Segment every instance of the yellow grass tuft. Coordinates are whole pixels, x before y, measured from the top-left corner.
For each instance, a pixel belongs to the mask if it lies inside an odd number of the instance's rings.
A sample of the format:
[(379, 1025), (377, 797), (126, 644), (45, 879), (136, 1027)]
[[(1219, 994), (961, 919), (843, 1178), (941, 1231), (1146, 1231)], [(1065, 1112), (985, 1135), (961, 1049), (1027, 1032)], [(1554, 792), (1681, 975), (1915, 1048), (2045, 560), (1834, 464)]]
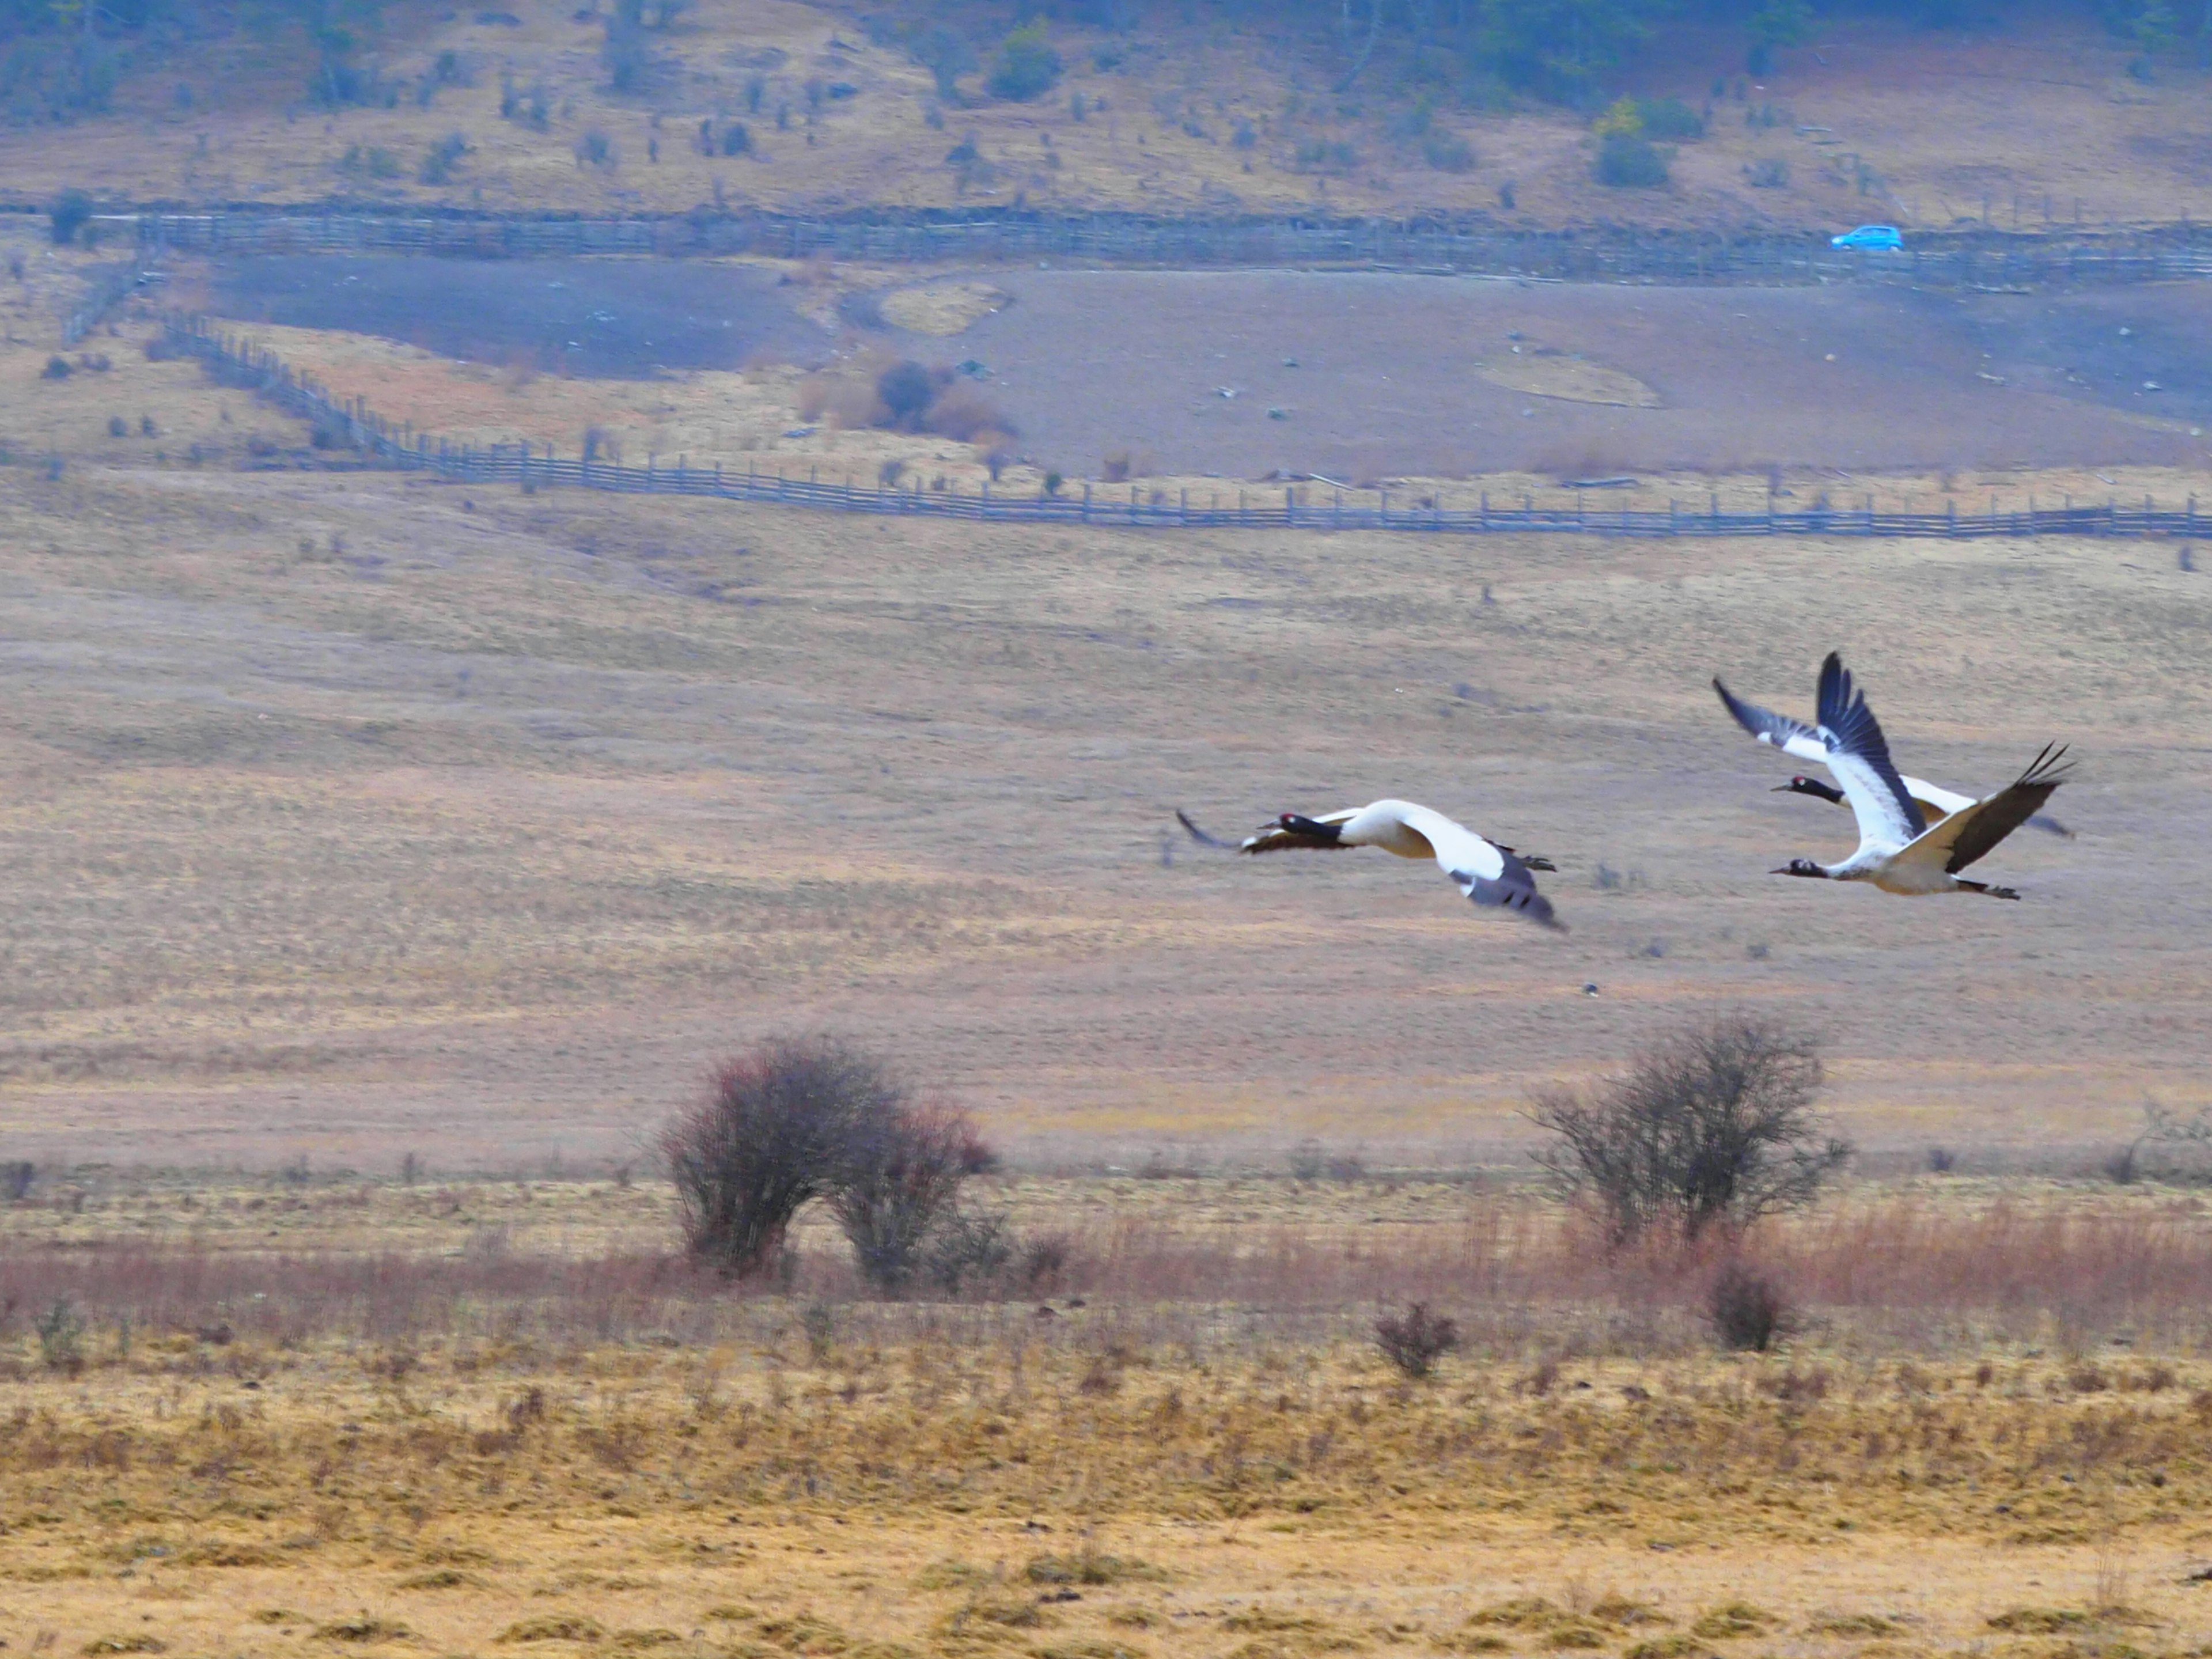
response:
[(551, 1641), (597, 1642), (605, 1639), (606, 1631), (594, 1620), (578, 1613), (556, 1613), (539, 1615), (508, 1625), (495, 1639), (504, 1644), (532, 1644)]

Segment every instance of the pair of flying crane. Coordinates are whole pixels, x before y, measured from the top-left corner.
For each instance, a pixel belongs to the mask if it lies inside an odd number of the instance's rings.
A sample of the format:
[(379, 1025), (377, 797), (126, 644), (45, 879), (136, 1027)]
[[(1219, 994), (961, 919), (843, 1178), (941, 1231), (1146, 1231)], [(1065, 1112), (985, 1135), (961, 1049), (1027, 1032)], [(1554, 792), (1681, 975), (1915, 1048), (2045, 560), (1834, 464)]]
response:
[[(2063, 836), (2071, 833), (2041, 810), (2068, 775), (2064, 748), (2048, 745), (2009, 786), (1977, 799), (1898, 772), (1876, 718), (1835, 652), (1823, 662), (1818, 682), (1816, 724), (1808, 724), (1736, 698), (1717, 676), (1712, 685), (1734, 719), (1756, 740), (1826, 769), (1840, 788), (1801, 775), (1777, 788), (1850, 805), (1861, 839), (1853, 854), (1833, 865), (1800, 856), (1770, 873), (1870, 884), (1887, 893), (1914, 896), (1960, 891), (2016, 901), (2017, 890), (1961, 876), (2025, 823)], [(1248, 854), (1372, 847), (1409, 859), (1433, 859), (1474, 905), (1512, 911), (1553, 929), (1565, 927), (1534, 882), (1534, 872), (1557, 869), (1549, 860), (1487, 839), (1436, 810), (1407, 801), (1387, 799), (1310, 817), (1286, 811), (1238, 843), (1212, 836), (1181, 811), (1176, 815), (1185, 830), (1203, 845)]]

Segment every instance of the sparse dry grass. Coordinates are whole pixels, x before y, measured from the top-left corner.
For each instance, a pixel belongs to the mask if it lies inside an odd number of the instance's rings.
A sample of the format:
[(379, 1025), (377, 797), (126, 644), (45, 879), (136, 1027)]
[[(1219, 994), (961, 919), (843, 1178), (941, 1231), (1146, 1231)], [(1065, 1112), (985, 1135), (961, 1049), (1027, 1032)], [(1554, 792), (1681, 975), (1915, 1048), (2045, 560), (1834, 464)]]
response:
[[(1139, 534), (842, 520), (725, 504), (461, 489), (370, 473), (251, 472), (241, 444), (197, 468), (106, 437), (103, 408), (171, 397), (177, 429), (238, 434), (276, 417), (186, 364), (148, 362), (125, 333), (106, 374), (40, 383), (28, 347), (0, 432), (40, 459), (47, 410), (65, 474), (4, 467), (11, 668), (5, 1072), (16, 1147), (81, 1158), (112, 1133), (156, 1136), (151, 1158), (394, 1165), (411, 1145), (451, 1169), (534, 1164), (558, 1148), (604, 1164), (722, 1053), (763, 1028), (878, 1027), (1026, 1156), (1086, 1164), (1267, 1156), (1307, 1133), (1392, 1160), (1517, 1164), (1530, 1085), (1611, 1063), (1656, 1024), (1715, 997), (1802, 1001), (1841, 1037), (1836, 1101), (1856, 1138), (1893, 1158), (1946, 1144), (1977, 1169), (2042, 1158), (2084, 1168), (2131, 1129), (2144, 1089), (2185, 1111), (2197, 1100), (2201, 938), (2182, 878), (2197, 769), (2203, 586), (2154, 545), (1592, 542)], [(2054, 734), (2112, 757), (2067, 791), (2081, 842), (2016, 836), (2002, 856), (2039, 892), (2021, 908), (1851, 907), (1848, 929), (1762, 872), (1845, 832), (1849, 816), (1764, 792), (1781, 770), (1726, 726), (1704, 677), (1796, 708), (1820, 650), (1879, 639), (1868, 668), (1913, 764), (1946, 781), (1984, 779)], [(1551, 890), (1576, 929), (1563, 945), (1472, 921), (1417, 872), (1360, 862), (1248, 868), (1169, 840), (1178, 805), (1215, 826), (1364, 792), (1429, 797), (1564, 863)], [(1352, 968), (1322, 1002), (1294, 994), (1324, 958)], [(2112, 939), (2160, 940), (2112, 975)], [(1619, 794), (1632, 772), (1666, 800)]]
[[(275, 1343), (331, 1337), (405, 1342), (494, 1332), (550, 1342), (682, 1331), (689, 1341), (714, 1340), (756, 1316), (759, 1285), (743, 1293), (676, 1254), (673, 1203), (665, 1182), (627, 1163), (589, 1175), (567, 1170), (450, 1179), (322, 1172), (306, 1158), (252, 1182), (57, 1164), (43, 1171), (29, 1200), (0, 1206), (0, 1301), (23, 1317), (65, 1300), (97, 1319), (141, 1329), (231, 1328), (240, 1336)], [(1080, 1296), (1150, 1335), (1205, 1328), (1215, 1306), (1243, 1308), (1281, 1334), (1364, 1338), (1365, 1310), (1421, 1300), (1459, 1321), (1477, 1352), (1496, 1358), (1541, 1351), (1646, 1356), (1705, 1346), (1706, 1290), (1732, 1248), (1718, 1241), (1608, 1251), (1600, 1226), (1541, 1200), (1528, 1182), (1409, 1171), (1317, 1184), (1263, 1173), (1150, 1177), (1028, 1173), (983, 1179), (971, 1196), (1024, 1239), (1052, 1238), (1057, 1248), (1041, 1270), (1016, 1266), (974, 1292), (982, 1302)], [(1813, 1215), (1763, 1224), (1742, 1247), (1802, 1315), (1814, 1345), (1950, 1355), (1981, 1344), (2048, 1345), (2068, 1356), (2075, 1393), (2175, 1386), (2130, 1364), (2106, 1373), (2082, 1358), (2116, 1341), (2186, 1352), (2212, 1334), (2212, 1231), (2189, 1195), (2149, 1186), (2125, 1194), (2014, 1178), (1861, 1185)], [(783, 1294), (844, 1304), (865, 1293), (834, 1223), (818, 1208), (801, 1221)]]
[[(1208, 1285), (1201, 1302), (1139, 1281), (994, 1306), (812, 1302), (690, 1284), (628, 1304), (587, 1281), (621, 1266), (568, 1256), (574, 1278), (550, 1287), (479, 1251), (439, 1265), (455, 1206), (487, 1217), (516, 1202), (505, 1186), (238, 1185), (171, 1176), (55, 1218), (93, 1244), (88, 1280), (152, 1282), (173, 1207), (190, 1199), (202, 1240), (173, 1259), (258, 1265), (259, 1276), (204, 1281), (235, 1321), (88, 1298), (66, 1352), (39, 1341), (21, 1310), (0, 1331), (0, 1476), (9, 1495), (0, 1550), (0, 1640), (88, 1652), (404, 1650), (1078, 1656), (1581, 1652), (1662, 1659), (1780, 1640), (1824, 1659), (1895, 1638), (1911, 1653), (1979, 1652), (1997, 1635), (2022, 1659), (2204, 1652), (2209, 1620), (2173, 1566), (2207, 1545), (2209, 1375), (2196, 1352), (2106, 1348), (2112, 1358), (1976, 1338), (1900, 1355), (1855, 1325), (1765, 1358), (1716, 1357), (1694, 1340), (1601, 1338), (1565, 1283), (1553, 1284), (1509, 1340), (1492, 1312), (1480, 1342), (1410, 1386), (1346, 1328), (1363, 1304), (1342, 1302), (1319, 1324)], [(571, 1181), (531, 1193), (571, 1249), (605, 1238), (609, 1209), (636, 1225), (661, 1194)], [(320, 1227), (344, 1245), (320, 1257), (250, 1253), (237, 1212), (267, 1201), (287, 1246)], [(1326, 1228), (1347, 1206), (1338, 1188), (1284, 1188), (1285, 1218)], [(1184, 1189), (1180, 1209), (1225, 1222), (1251, 1191)], [(410, 1297), (410, 1276), (447, 1271), (471, 1288), (434, 1310)], [(1018, 1196), (1039, 1214), (1106, 1194), (1032, 1182)], [(1458, 1304), (1481, 1313), (1500, 1292), (1461, 1267)], [(308, 1295), (318, 1267), (344, 1257), (357, 1277)], [(9, 1307), (52, 1289), (10, 1278)], [(1279, 1285), (1310, 1272), (1295, 1255), (1277, 1261)]]

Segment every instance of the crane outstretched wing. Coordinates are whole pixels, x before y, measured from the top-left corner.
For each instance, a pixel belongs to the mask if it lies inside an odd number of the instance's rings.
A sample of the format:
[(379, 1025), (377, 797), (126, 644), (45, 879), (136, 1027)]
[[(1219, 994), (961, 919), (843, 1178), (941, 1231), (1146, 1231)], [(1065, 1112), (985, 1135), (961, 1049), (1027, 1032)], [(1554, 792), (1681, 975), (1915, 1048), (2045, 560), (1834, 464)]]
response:
[(1924, 817), (1892, 763), (1884, 736), (1862, 692), (1856, 693), (1838, 653), (1832, 652), (1823, 663), (1819, 683), (1820, 735), (1826, 747), (1826, 763), (1850, 800), (1863, 844), (1896, 850), (1919, 838), (1927, 830)]
[(1943, 870), (1954, 875), (1976, 863), (2034, 815), (2065, 779), (2070, 768), (2062, 763), (2066, 750), (2047, 746), (2012, 785), (1949, 817), (1911, 843), (1900, 855), (1901, 860), (1921, 864), (1941, 862)]
[[(1277, 819), (1262, 825), (1243, 841), (1233, 842), (1214, 836), (1200, 826), (1185, 812), (1178, 809), (1176, 815), (1182, 826), (1200, 844), (1216, 848), (1255, 854), (1292, 849), (1314, 850), (1346, 850), (1341, 843), (1301, 834)], [(1324, 825), (1338, 825), (1348, 821), (1360, 809), (1346, 808), (1320, 815), (1308, 821)]]
[(1216, 836), (1198, 824), (1183, 811), (1177, 809), (1175, 815), (1182, 826), (1194, 840), (1201, 845), (1214, 848), (1232, 851), (1237, 850), (1238, 843)]
[(1549, 902), (1539, 892), (1528, 866), (1517, 857), (1438, 811), (1413, 805), (1405, 811), (1404, 822), (1429, 842), (1438, 865), (1477, 906), (1504, 908), (1522, 914), (1547, 927), (1565, 932)]
[(1827, 746), (1815, 729), (1798, 720), (1737, 698), (1716, 675), (1711, 683), (1722, 702), (1741, 726), (1759, 742), (1774, 746), (1798, 758), (1823, 764), (1828, 758)]

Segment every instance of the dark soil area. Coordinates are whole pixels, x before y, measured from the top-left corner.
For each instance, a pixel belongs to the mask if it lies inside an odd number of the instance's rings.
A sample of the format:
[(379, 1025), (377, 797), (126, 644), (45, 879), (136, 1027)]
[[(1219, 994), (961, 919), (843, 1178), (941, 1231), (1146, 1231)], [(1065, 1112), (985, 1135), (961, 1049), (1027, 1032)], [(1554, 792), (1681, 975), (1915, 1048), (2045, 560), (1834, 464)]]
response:
[(639, 379), (672, 369), (734, 369), (759, 356), (811, 364), (827, 356), (829, 341), (781, 295), (773, 275), (743, 266), (639, 260), (520, 261), (365, 257), (276, 256), (220, 264), (210, 288), (215, 313), (234, 320), (373, 334), (405, 342), (447, 356), (482, 362), (526, 362), (543, 369), (592, 378)]
[[(1863, 470), (2197, 463), (2206, 452), (2187, 427), (2212, 424), (2212, 283), (2041, 294), (1955, 295), (1873, 286), (1762, 289), (1579, 285), (1364, 273), (1029, 270), (985, 272), (1017, 301), (950, 339), (880, 331), (888, 344), (934, 364), (979, 360), (1031, 455), (1080, 477), (1126, 453), (1139, 472), (1316, 473), (1344, 481), (1528, 471), (1571, 476), (1672, 469), (1740, 471), (1772, 465)], [(440, 258), (273, 257), (219, 267), (212, 290), (222, 316), (377, 334), (453, 356), (616, 379), (775, 360), (819, 363), (832, 343), (765, 271), (741, 266), (641, 260), (472, 261)], [(1511, 390), (1481, 378), (1482, 365), (1524, 362), (1541, 352), (1582, 357), (1635, 377), (1658, 394), (1658, 408), (1624, 407)]]
[[(1371, 274), (1025, 271), (991, 273), (1018, 301), (952, 341), (904, 341), (925, 357), (981, 359), (1032, 453), (1079, 473), (1124, 450), (1143, 467), (1253, 478), (1277, 468), (1347, 480), (1526, 470), (1574, 474), (1679, 467), (1734, 470), (1779, 463), (1875, 470), (1948, 465), (2178, 464), (2202, 458), (2205, 445), (2156, 422), (2212, 418), (2212, 286), (2119, 289), (2069, 295), (1950, 295), (1875, 286), (1754, 290), (1566, 285)], [(1515, 392), (1478, 378), (1478, 365), (1510, 360), (1514, 344), (1578, 355), (1637, 377), (1659, 393), (1661, 408), (1618, 407)]]
[(2123, 410), (2212, 428), (2212, 284), (2196, 283), (2099, 289), (2055, 301), (2032, 295), (1978, 296), (1967, 309), (1984, 344), (2003, 373), (2063, 388), (2067, 396)]

